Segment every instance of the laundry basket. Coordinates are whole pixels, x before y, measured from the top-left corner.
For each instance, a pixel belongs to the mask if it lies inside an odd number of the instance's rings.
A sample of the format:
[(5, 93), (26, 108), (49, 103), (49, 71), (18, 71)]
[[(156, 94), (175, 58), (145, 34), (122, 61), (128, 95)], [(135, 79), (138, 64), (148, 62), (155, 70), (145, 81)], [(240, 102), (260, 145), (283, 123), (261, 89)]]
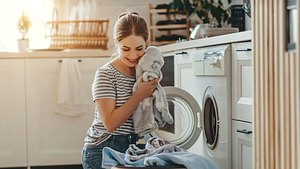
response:
[(69, 48), (73, 49), (75, 48), (84, 49), (88, 49), (92, 48), (97, 49), (102, 49), (106, 50), (107, 46), (108, 38), (107, 33), (109, 21), (107, 18), (102, 20), (78, 20), (70, 21), (72, 20), (62, 21), (51, 21), (46, 23), (46, 33), (45, 35), (46, 39), (50, 39), (50, 44), (49, 48)]

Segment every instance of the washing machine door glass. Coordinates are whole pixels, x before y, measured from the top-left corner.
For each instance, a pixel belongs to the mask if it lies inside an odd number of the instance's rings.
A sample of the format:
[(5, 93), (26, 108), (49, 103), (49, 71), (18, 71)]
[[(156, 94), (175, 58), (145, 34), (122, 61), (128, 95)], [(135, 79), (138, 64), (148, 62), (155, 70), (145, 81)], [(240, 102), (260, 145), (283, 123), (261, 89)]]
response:
[(182, 89), (171, 86), (164, 87), (166, 94), (169, 106), (170, 113), (172, 114), (174, 121), (173, 125), (167, 124), (162, 128), (157, 129), (153, 134), (165, 140), (175, 144), (180, 147), (186, 149), (190, 148), (194, 144), (198, 138), (201, 132), (202, 127), (201, 122), (201, 110), (199, 105), (192, 95), (186, 91)]
[(214, 97), (211, 93), (206, 93), (204, 100), (203, 111), (203, 120), (204, 132), (206, 139), (207, 146), (211, 149), (213, 149), (216, 147), (219, 135), (219, 118), (217, 106), (216, 101)]

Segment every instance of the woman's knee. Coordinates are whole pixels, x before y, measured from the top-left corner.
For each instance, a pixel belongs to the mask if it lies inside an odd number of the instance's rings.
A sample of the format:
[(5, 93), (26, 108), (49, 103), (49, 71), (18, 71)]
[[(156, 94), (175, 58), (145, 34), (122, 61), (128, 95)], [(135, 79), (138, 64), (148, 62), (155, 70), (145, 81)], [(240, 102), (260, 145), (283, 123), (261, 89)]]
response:
[(82, 151), (82, 165), (84, 169), (101, 169), (102, 167), (102, 150), (100, 150), (96, 148), (92, 148), (84, 147)]

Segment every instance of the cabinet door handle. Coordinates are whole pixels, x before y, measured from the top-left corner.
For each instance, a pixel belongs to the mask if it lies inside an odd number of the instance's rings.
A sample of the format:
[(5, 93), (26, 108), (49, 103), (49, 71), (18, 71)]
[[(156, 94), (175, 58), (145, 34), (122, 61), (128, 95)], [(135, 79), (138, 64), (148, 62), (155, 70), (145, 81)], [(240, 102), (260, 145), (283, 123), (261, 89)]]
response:
[(182, 55), (187, 54), (189, 53), (182, 51), (184, 52), (175, 53), (175, 55)]
[(236, 130), (237, 132), (245, 134), (252, 134), (252, 131), (247, 131), (246, 129), (242, 129), (240, 130)]
[(252, 49), (250, 48), (246, 48), (248, 49), (236, 49), (236, 51), (252, 51)]
[[(79, 62), (82, 62), (82, 60), (80, 59), (76, 60)], [(62, 61), (63, 60), (59, 60), (57, 61), (61, 63)]]

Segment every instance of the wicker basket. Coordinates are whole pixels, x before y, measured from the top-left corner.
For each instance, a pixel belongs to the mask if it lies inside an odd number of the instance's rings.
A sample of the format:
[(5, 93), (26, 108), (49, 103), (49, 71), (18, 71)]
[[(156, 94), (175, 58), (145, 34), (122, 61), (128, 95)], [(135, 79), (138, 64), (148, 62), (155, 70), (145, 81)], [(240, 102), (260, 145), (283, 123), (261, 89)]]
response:
[(104, 20), (84, 20), (78, 21), (80, 20), (72, 21), (52, 21), (46, 23), (46, 38), (50, 38), (50, 48), (70, 48), (91, 49), (89, 48), (98, 49), (102, 49), (107, 50), (107, 44), (108, 40), (107, 33), (109, 21), (108, 19)]

